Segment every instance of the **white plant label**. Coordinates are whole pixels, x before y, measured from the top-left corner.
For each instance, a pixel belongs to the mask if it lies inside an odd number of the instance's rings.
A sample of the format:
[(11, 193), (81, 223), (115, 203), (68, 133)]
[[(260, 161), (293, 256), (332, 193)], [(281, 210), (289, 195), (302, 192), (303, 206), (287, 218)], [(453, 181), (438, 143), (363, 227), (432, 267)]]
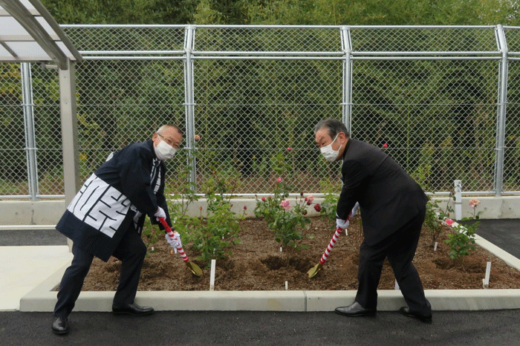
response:
[(393, 289), (398, 290), (400, 289), (397, 281), (395, 281), (395, 288)]
[(288, 281), (285, 281), (285, 290), (288, 290)]
[(282, 252), (282, 247), (280, 247), (280, 252)]
[(435, 242), (434, 247), (434, 251), (436, 251), (437, 250), (438, 242)]
[(215, 278), (216, 260), (214, 259), (212, 259), (211, 262), (210, 280), (210, 291), (213, 291), (214, 289)]
[(490, 277), (491, 265), (492, 262), (487, 262), (486, 268), (485, 279), (483, 281), (485, 286), (489, 286)]

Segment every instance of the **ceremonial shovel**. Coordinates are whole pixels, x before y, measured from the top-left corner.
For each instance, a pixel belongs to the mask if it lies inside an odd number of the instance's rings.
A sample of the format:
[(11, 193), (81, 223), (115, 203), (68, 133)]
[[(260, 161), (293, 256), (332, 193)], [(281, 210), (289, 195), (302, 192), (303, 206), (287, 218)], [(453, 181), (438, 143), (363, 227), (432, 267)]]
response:
[[(190, 261), (188, 257), (184, 251), (182, 247), (178, 247), (177, 249), (183, 260), (188, 268), (194, 275), (199, 277), (202, 275), (202, 271), (200, 267), (196, 264)], [(165, 229), (169, 236), (173, 238), (175, 236), (174, 235), (171, 229), (164, 218), (159, 218), (159, 220)]]
[(307, 272), (309, 278), (316, 276), (321, 269), (324, 264), (327, 260), (330, 253), (343, 229), (341, 228), (337, 228), (328, 246), (325, 250), (318, 264), (316, 265)]

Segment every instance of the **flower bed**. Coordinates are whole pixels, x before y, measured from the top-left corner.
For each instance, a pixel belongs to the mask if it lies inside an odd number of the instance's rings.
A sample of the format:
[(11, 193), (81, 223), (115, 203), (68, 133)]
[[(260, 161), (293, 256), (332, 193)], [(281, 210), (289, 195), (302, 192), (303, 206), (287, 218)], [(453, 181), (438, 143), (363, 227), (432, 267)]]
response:
[[(300, 245), (306, 245), (309, 249), (298, 251), (288, 247), (280, 254), (280, 244), (275, 241), (273, 232), (267, 229), (267, 222), (263, 219), (248, 219), (240, 221), (239, 237), (242, 242), (232, 247), (233, 257), (226, 260), (217, 260), (217, 267), (215, 285), (215, 290), (284, 290), (286, 280), (290, 290), (356, 290), (358, 285), (357, 278), (359, 247), (363, 238), (359, 216), (355, 216), (349, 228), (347, 237), (342, 234), (323, 270), (314, 279), (308, 279), (306, 272), (318, 262), (334, 231), (329, 220), (318, 218), (311, 218), (311, 223), (307, 225)], [(490, 253), (479, 247), (464, 259), (464, 264), (449, 258), (449, 245), (444, 243), (448, 229), (445, 225), (446, 229), (437, 238), (438, 247), (436, 252), (431, 245), (431, 233), (424, 226), (414, 262), (423, 282), (425, 289), (482, 289), (482, 280), (485, 276), (486, 262), (492, 261), (491, 277), (489, 288), (520, 288), (520, 272), (506, 264)], [(205, 272), (201, 278), (194, 277), (186, 268), (178, 255), (171, 254), (171, 247), (163, 239), (154, 245), (155, 251), (149, 253), (142, 270), (139, 290), (150, 291), (209, 290), (209, 268), (205, 268), (203, 263), (199, 263)], [(117, 287), (121, 263), (112, 257), (108, 263), (95, 259), (83, 287), (87, 291), (114, 291)], [(389, 264), (385, 261), (379, 289), (394, 289), (395, 279)], [(184, 245), (190, 258), (195, 259), (197, 254), (191, 251), (189, 243)], [(314, 235), (312, 240), (305, 235)]]

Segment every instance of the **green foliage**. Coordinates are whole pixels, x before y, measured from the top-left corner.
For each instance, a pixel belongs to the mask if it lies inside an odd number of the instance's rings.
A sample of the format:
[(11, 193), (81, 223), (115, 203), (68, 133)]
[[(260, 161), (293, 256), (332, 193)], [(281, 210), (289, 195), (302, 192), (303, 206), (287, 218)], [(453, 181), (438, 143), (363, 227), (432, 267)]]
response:
[(454, 260), (457, 260), (463, 263), (464, 261), (464, 257), (468, 255), (475, 250), (475, 233), (479, 223), (475, 222), (468, 226), (459, 225), (455, 227), (452, 227), (451, 233), (448, 234), (445, 243), (449, 244), (450, 251), (449, 253), (449, 257)]
[(200, 222), (193, 223), (189, 233), (187, 235), (187, 239), (193, 241), (192, 248), (200, 251), (200, 256), (196, 259), (206, 262), (212, 259), (224, 259), (234, 254), (228, 248), (239, 243), (238, 235), (239, 231), (239, 225), (238, 221), (244, 216), (237, 216), (231, 209), (231, 204), (229, 199), (219, 194), (210, 193), (206, 195), (208, 206), (208, 215), (206, 220), (200, 219)]
[(263, 197), (259, 201), (257, 197), (257, 205), (255, 209), (255, 217), (264, 217), (268, 224), (268, 228), (273, 231), (277, 242), (284, 246), (292, 247), (297, 250), (305, 249), (308, 247), (300, 244), (303, 237), (303, 229), (310, 223), (309, 219), (304, 217), (307, 215), (307, 207), (311, 205), (313, 198), (311, 195), (304, 198), (302, 193), (294, 206), (290, 206), (290, 202), (287, 198), (292, 187), (286, 181), (292, 170), (291, 159), (293, 155), (291, 150), (288, 150), (284, 153), (279, 153), (271, 157), (271, 165), (275, 173), (279, 176), (274, 184), (273, 191), (273, 196)]
[[(207, 263), (212, 259), (224, 259), (232, 255), (230, 247), (241, 242), (238, 238), (239, 228), (238, 221), (244, 217), (231, 211), (231, 195), (238, 185), (236, 180), (229, 180), (225, 177), (238, 173), (227, 172), (224, 176), (215, 171), (211, 178), (207, 180), (202, 188), (208, 205), (206, 220), (202, 216), (202, 207), (200, 207), (201, 217), (193, 217), (187, 215), (188, 210), (198, 198), (195, 192), (195, 183), (189, 181), (190, 163), (179, 169), (178, 177), (185, 177), (185, 181), (177, 188), (180, 192), (174, 194), (177, 203), (169, 203), (169, 210), (174, 226), (181, 236), (184, 243), (192, 242), (191, 248), (201, 254), (196, 259)], [(192, 160), (197, 157), (193, 154)]]
[(161, 230), (156, 226), (152, 226), (151, 221), (147, 217), (143, 226), (142, 233), (142, 238), (148, 250), (147, 255), (148, 257), (148, 252), (154, 253), (155, 251), (154, 247), (157, 242), (164, 240), (165, 234), (163, 230)]
[(337, 204), (339, 200), (339, 195), (338, 193), (341, 189), (341, 181), (337, 182), (334, 182), (329, 179), (325, 179), (320, 182), (321, 190), (324, 194), (324, 199), (321, 205), (320, 215), (335, 223), (336, 219), (337, 211)]
[(445, 243), (449, 244), (450, 251), (449, 256), (451, 259), (460, 261), (464, 266), (464, 258), (470, 254), (471, 252), (475, 250), (475, 234), (479, 225), (479, 219), (481, 212), (476, 213), (476, 205), (474, 208), (474, 213), (471, 217), (461, 219), (464, 225), (460, 224), (451, 228), (450, 232), (447, 236)]

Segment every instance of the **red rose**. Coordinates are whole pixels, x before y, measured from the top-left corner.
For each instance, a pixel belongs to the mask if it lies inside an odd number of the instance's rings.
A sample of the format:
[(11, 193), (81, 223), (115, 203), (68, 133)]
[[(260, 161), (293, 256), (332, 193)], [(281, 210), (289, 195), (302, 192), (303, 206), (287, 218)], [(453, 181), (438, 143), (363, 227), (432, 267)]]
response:
[(387, 148), (388, 146), (387, 142), (386, 144), (385, 142), (383, 145), (384, 148)]
[(320, 204), (316, 204), (315, 203), (314, 208), (317, 212), (320, 212), (322, 208), (321, 208)]
[(247, 206), (244, 206), (243, 209), (246, 210), (247, 210)]
[(307, 212), (305, 209), (302, 214), (305, 216), (306, 214), (307, 216)]
[(265, 199), (267, 198), (263, 197), (260, 199), (264, 202), (267, 200)]

